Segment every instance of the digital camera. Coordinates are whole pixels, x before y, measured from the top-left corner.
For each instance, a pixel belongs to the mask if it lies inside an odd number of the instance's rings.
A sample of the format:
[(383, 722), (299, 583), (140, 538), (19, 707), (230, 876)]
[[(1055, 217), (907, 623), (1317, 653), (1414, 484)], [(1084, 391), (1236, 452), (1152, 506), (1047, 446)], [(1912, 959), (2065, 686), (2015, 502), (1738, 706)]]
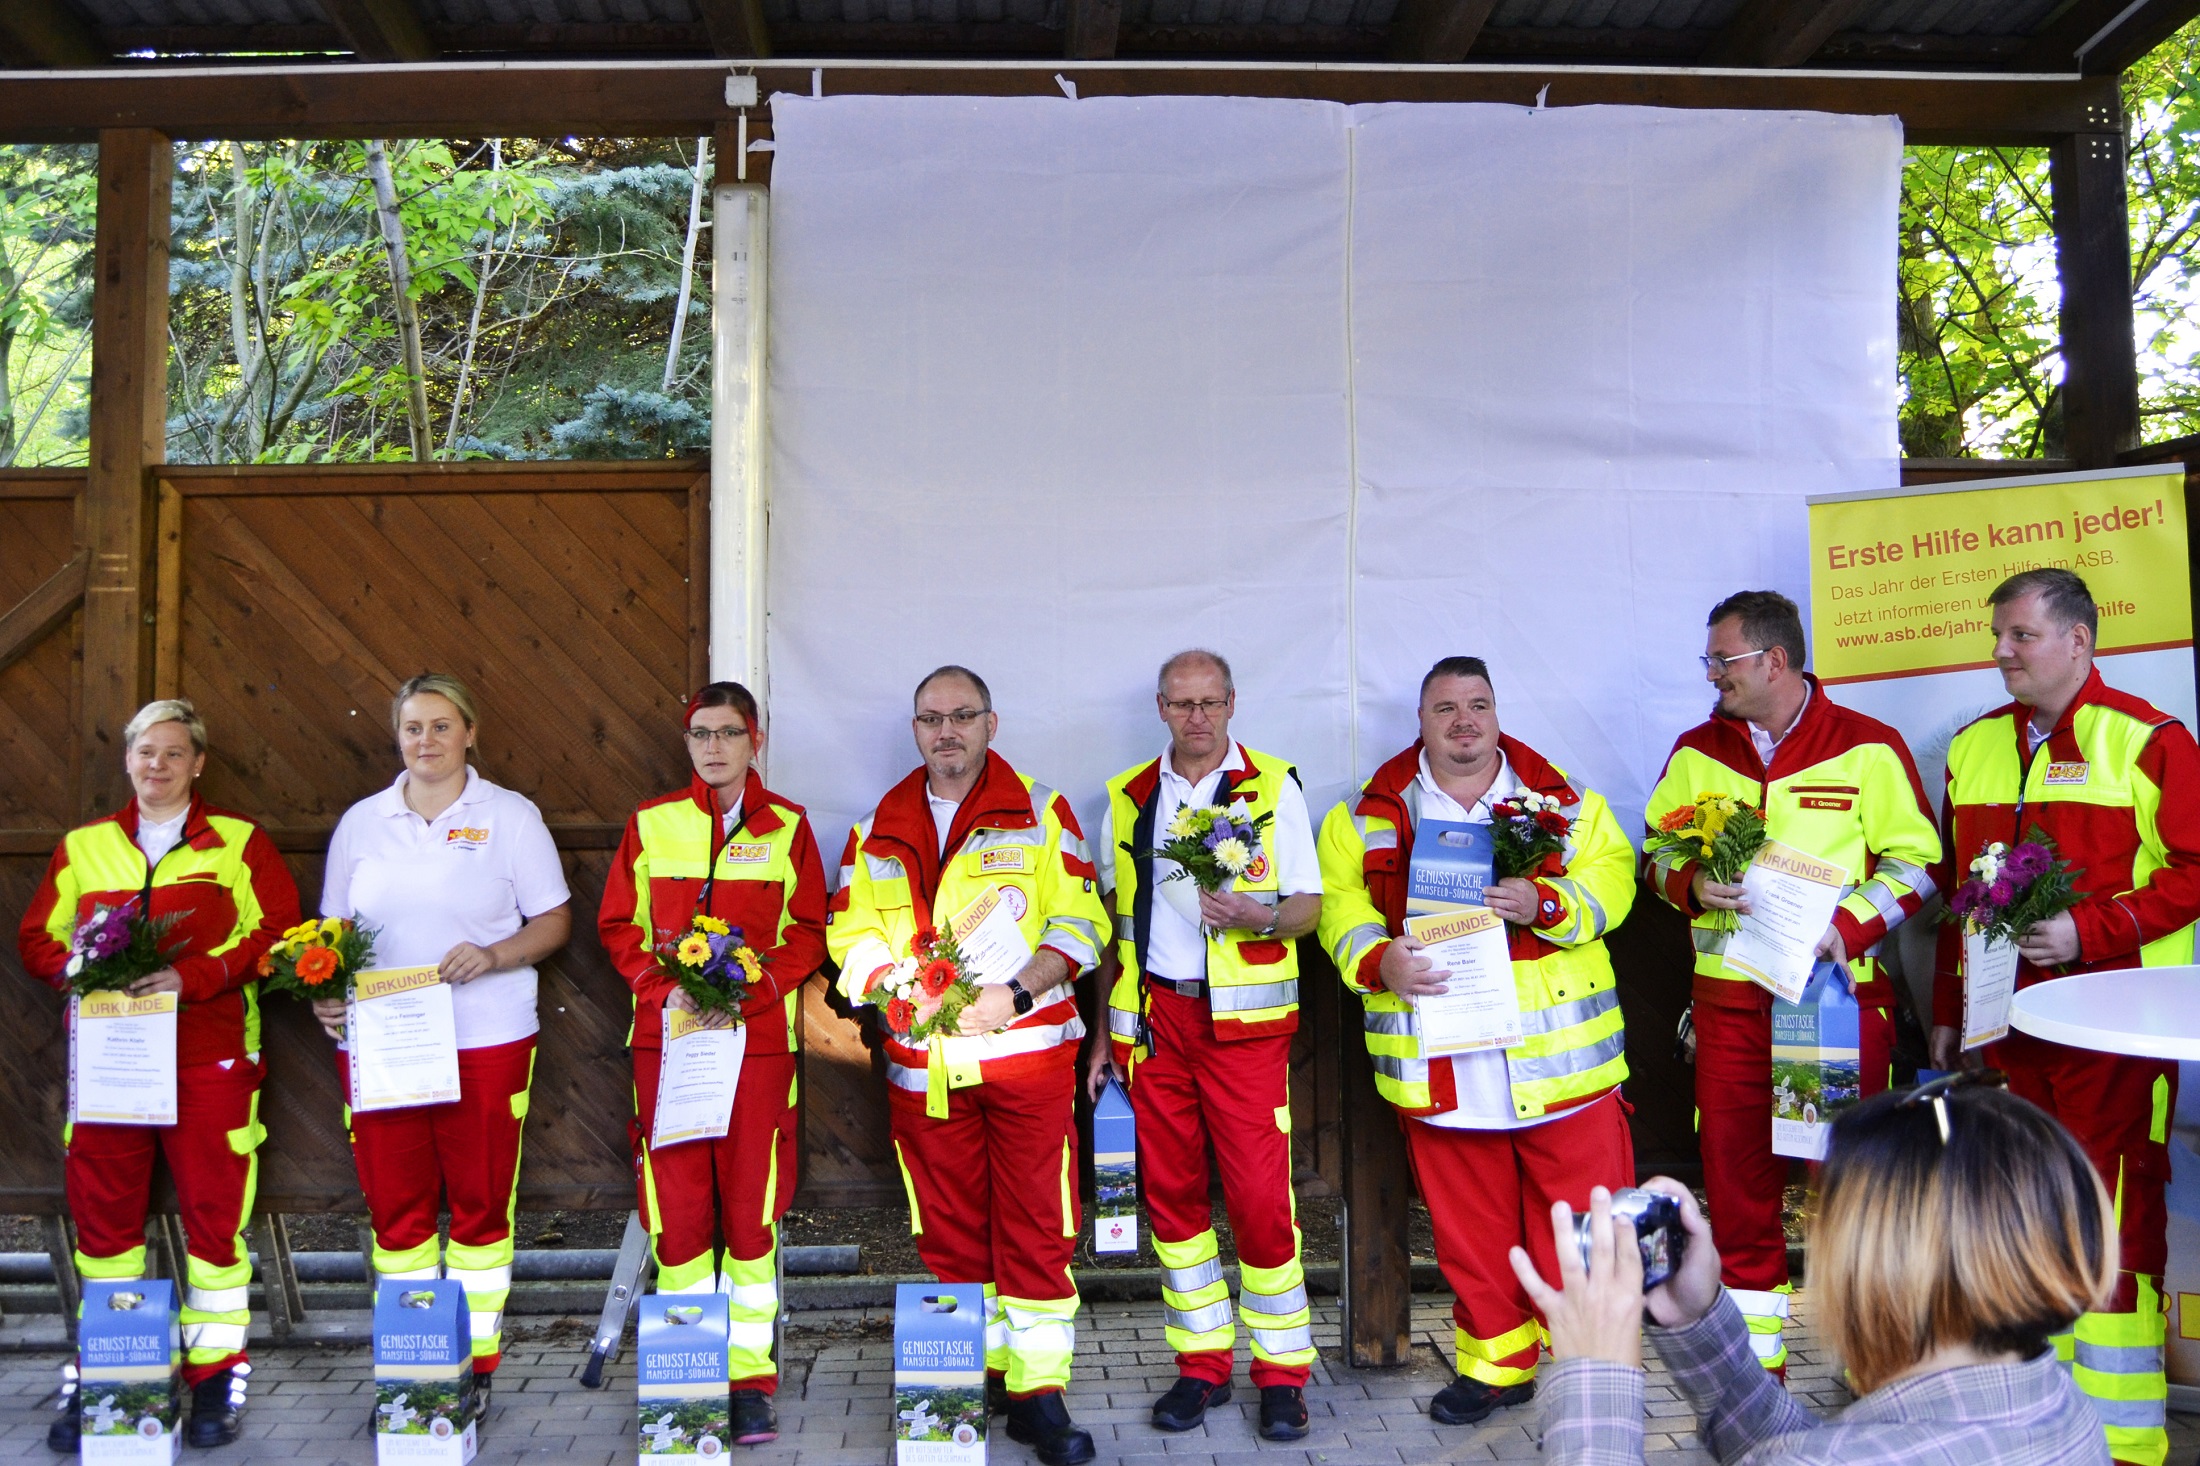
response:
[[(1612, 1216), (1628, 1218), (1635, 1230), (1643, 1268), (1643, 1285), (1646, 1292), (1669, 1279), (1679, 1267), (1687, 1241), (1678, 1203), (1666, 1194), (1638, 1188), (1624, 1188), (1611, 1194)], [(1575, 1235), (1585, 1271), (1589, 1267), (1591, 1215), (1582, 1210), (1574, 1216)]]

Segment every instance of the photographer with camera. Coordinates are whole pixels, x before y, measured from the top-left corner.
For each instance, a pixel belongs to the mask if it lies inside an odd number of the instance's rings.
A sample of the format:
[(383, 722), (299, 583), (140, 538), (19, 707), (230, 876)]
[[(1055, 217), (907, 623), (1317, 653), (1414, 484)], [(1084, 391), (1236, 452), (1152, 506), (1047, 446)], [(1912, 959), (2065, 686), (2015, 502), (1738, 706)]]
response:
[[(1583, 1227), (1562, 1202), (1551, 1209), (1562, 1289), (1552, 1287), (1517, 1247), (1511, 1265), (1546, 1321), (1555, 1364), (1543, 1374), (1545, 1460), (1583, 1466), (1642, 1462), (1644, 1422), (1643, 1327), (1696, 1415), (1702, 1440), (1718, 1461), (1869, 1466), (1932, 1462), (1936, 1466), (2091, 1466), (2109, 1459), (2098, 1415), (2057, 1359), (2051, 1340), (2106, 1295), (2116, 1280), (2117, 1236), (2110, 1199), (2083, 1151), (2055, 1121), (2030, 1103), (1964, 1075), (1866, 1101), (1837, 1121), (1809, 1254), (1818, 1322), (1860, 1398), (1830, 1419), (1817, 1418), (1756, 1363), (1742, 1315), (1719, 1283), (1719, 1260), (1708, 1226), (1688, 1190), (1662, 1176), (1621, 1199), (1656, 1235), (1641, 1236), (1601, 1187)], [(1661, 1254), (1680, 1253), (1671, 1277), (1644, 1293), (1646, 1253), (1655, 1273)], [(1677, 1205), (1662, 1224), (1656, 1197)]]

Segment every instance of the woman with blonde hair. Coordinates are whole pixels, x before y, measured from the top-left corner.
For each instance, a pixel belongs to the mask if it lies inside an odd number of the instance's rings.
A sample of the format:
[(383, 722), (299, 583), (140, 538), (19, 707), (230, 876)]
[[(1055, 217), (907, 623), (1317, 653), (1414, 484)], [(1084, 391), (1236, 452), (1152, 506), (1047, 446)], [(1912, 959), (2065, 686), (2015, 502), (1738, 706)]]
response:
[(1836, 1121), (1809, 1252), (1815, 1318), (1860, 1398), (1830, 1419), (1818, 1419), (1755, 1362), (1741, 1315), (1721, 1288), (1714, 1240), (1690, 1193), (1665, 1177), (1647, 1184), (1678, 1201), (1687, 1246), (1675, 1275), (1646, 1294), (1635, 1231), (1600, 1188), (1593, 1196), (1586, 1248), (1576, 1244), (1574, 1219), (1563, 1203), (1553, 1209), (1563, 1291), (1551, 1288), (1517, 1248), (1514, 1269), (1548, 1321), (1555, 1367), (1545, 1375), (1544, 1459), (1582, 1466), (1616, 1466), (1643, 1460), (1642, 1324), (1698, 1419), (1698, 1432), (1717, 1460), (1764, 1466), (1889, 1466), (1911, 1462), (1947, 1466), (2090, 1466), (2110, 1460), (2102, 1420), (2057, 1359), (2053, 1342), (2115, 1285), (2118, 1236), (2109, 1196), (2082, 1150), (2053, 1119), (2031, 1104), (1962, 1074), (1865, 1101)]
[[(529, 1106), (538, 1021), (536, 964), (564, 945), (571, 930), (569, 894), (558, 853), (537, 806), (522, 795), (489, 782), (467, 759), (478, 738), (475, 699), (463, 683), (447, 674), (424, 673), (403, 683), (392, 702), (392, 726), (404, 766), (390, 787), (350, 807), (331, 838), (320, 912), (375, 928), (376, 968), (433, 966), (452, 987), (461, 1091), (458, 1101), (349, 1115), (353, 1152), (372, 1226), (374, 1271), (384, 1281), (451, 1277), (465, 1286), (471, 1316), (474, 1377), (483, 1395), (501, 1356), (501, 1326), (514, 1252), (512, 1225), (523, 1123)], [(315, 1012), (332, 1038), (344, 1039), (345, 1004), (341, 998), (316, 1002)], [(439, 1215), (446, 1200), (451, 1218), (447, 1246), (439, 1235)], [(348, 1051), (337, 1060), (348, 1085)]]
[[(76, 1269), (85, 1280), (129, 1280), (146, 1276), (145, 1228), (156, 1150), (165, 1156), (177, 1193), (187, 1246), (181, 1305), (185, 1381), (194, 1395), (187, 1438), (193, 1446), (218, 1446), (238, 1439), (244, 1394), (250, 1266), (242, 1234), (254, 1201), (262, 1078), (255, 964), (279, 934), (299, 921), (297, 888), (269, 836), (250, 819), (206, 803), (195, 788), (207, 761), (207, 729), (189, 700), (165, 699), (145, 705), (122, 732), (133, 798), (123, 809), (67, 833), (21, 923), (18, 946), (28, 974), (67, 991), (73, 929), (96, 909), (136, 903), (155, 920), (172, 919), (161, 940), (169, 964), (129, 986), (131, 996), (176, 993), (176, 1125), (72, 1124), (64, 1130), (66, 1195), (77, 1230)], [(60, 1417), (48, 1433), (49, 1447), (77, 1452), (80, 1420), (73, 1387), (65, 1386)]]

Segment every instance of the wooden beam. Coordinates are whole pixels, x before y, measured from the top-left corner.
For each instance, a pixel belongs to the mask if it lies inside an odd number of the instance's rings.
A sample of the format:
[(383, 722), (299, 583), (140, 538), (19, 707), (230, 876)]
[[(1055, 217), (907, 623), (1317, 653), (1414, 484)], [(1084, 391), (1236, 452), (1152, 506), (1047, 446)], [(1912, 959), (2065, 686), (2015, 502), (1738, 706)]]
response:
[(2139, 396), (2123, 141), (2121, 132), (2081, 133), (2055, 143), (2050, 155), (2057, 265), (2061, 286), (2060, 334), (2064, 372), (2061, 390), (2066, 453), (2078, 469), (2110, 467), (2139, 440)]
[(2081, 72), (2087, 75), (2118, 75), (2165, 42), (2200, 13), (2200, 0), (2148, 0), (2121, 12), (2108, 27), (2082, 42), (2078, 57)]
[(760, 59), (772, 56), (770, 31), (759, 0), (689, 0), (703, 21), (711, 50), (719, 57), (735, 59)]
[(182, 570), (183, 546), (183, 497), (172, 483), (161, 481), (156, 488), (155, 555), (155, 607), (153, 697), (170, 698), (181, 696), (183, 597)]
[(1704, 64), (1752, 67), (1791, 68), (1806, 65), (1834, 35), (1850, 26), (1873, 0), (1746, 0), (1702, 56)]
[(1341, 1116), (1347, 1139), (1343, 1147), (1343, 1253), (1339, 1272), (1342, 1309), (1342, 1340), (1348, 1361), (1355, 1367), (1385, 1367), (1407, 1363), (1411, 1351), (1410, 1208), (1412, 1185), (1405, 1138), (1390, 1107), (1375, 1088), (1372, 1064), (1365, 1045), (1361, 1001), (1354, 995), (1341, 1001), (1334, 1035), (1339, 1059)]
[(62, 0), (7, 0), (0, 4), (0, 63), (13, 67), (83, 68), (105, 65), (112, 57), (92, 27)]
[(1103, 60), (1115, 58), (1120, 48), (1122, 25), (1122, 0), (1066, 0), (1063, 53), (1068, 60)]
[(364, 62), (419, 62), (439, 60), (441, 51), (413, 0), (319, 0), (322, 9), (347, 47)]
[(4, 670), (56, 628), (83, 602), (89, 553), (81, 548), (66, 564), (0, 616), (0, 670)]
[[(1058, 72), (1088, 96), (1229, 95), (1364, 101), (1487, 101), (1530, 106), (1546, 88), (1548, 106), (1615, 104), (1695, 108), (1794, 110), (1899, 116), (1908, 142), (1932, 144), (2040, 144), (2093, 126), (2086, 108), (2117, 105), (2113, 79), (1850, 71), (1778, 72), (1672, 67), (1574, 67), (1550, 65), (1402, 66), (1382, 62), (1043, 61), (777, 61), (756, 67), (762, 93), (810, 91), (814, 67), (831, 94), (1059, 96)], [(19, 73), (0, 77), (0, 141), (81, 141), (106, 128), (144, 127), (195, 138), (320, 138), (548, 135), (694, 136), (728, 119), (723, 61), (616, 62), (222, 67)]]
[(1387, 54), (1395, 61), (1430, 63), (1455, 63), (1465, 59), (1495, 9), (1497, 0), (1403, 0), (1393, 24)]
[(120, 733), (148, 693), (152, 650), (146, 592), (152, 551), (149, 470), (165, 456), (170, 205), (174, 167), (170, 138), (145, 128), (101, 132), (95, 245), (88, 472), (85, 499), (85, 544), (90, 556), (85, 602), (80, 720), (83, 760), (78, 803), (86, 816), (117, 807), (128, 795)]

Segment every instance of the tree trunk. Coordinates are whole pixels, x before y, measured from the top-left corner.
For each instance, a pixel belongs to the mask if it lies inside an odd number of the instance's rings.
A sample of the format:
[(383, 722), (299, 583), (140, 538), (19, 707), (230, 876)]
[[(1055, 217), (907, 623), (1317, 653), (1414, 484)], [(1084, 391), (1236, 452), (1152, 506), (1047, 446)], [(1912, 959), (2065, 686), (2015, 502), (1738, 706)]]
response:
[(698, 139), (698, 152), (691, 192), (690, 209), (683, 251), (680, 283), (662, 381), (662, 390), (669, 395), (678, 376), (678, 364), (691, 298), (705, 184), (708, 174), (711, 139), (706, 135)]
[(366, 143), (366, 168), (375, 193), (377, 218), (391, 268), (395, 309), (407, 383), (407, 415), (413, 459), (424, 462), (432, 457), (431, 425), (425, 383), (425, 370), (417, 308), (411, 296), (411, 278), (398, 202), (383, 140), (374, 138)]
[[(476, 288), (465, 337), (444, 441), (446, 453), (452, 451), (461, 423), (461, 416), (470, 386), (473, 365), (490, 280), (495, 268), (496, 234), (497, 223), (492, 202), (487, 213), (488, 229), (477, 270)], [(501, 139), (491, 139), (491, 173), (501, 183)]]

